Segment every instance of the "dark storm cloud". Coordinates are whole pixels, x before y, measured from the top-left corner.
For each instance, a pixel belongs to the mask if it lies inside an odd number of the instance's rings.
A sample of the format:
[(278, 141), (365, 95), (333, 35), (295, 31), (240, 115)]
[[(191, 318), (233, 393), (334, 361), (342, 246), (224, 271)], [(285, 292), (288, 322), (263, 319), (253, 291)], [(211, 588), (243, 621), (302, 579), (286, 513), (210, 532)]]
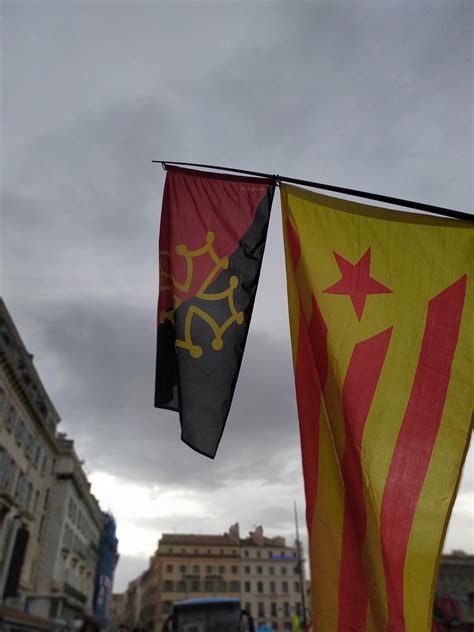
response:
[(249, 468), (253, 476), (278, 481), (279, 473), (275, 466), (288, 446), (296, 446), (297, 430), (291, 366), (282, 359), (289, 359), (282, 341), (268, 337), (262, 332), (252, 332), (233, 408), (217, 459), (213, 464), (179, 442), (179, 422), (176, 414), (154, 409), (152, 405), (153, 393), (155, 338), (155, 313), (152, 304), (148, 309), (111, 302), (90, 302), (86, 306), (79, 304), (56, 306), (53, 312), (40, 307), (35, 310), (37, 335), (40, 348), (48, 349), (56, 375), (53, 399), (63, 415), (63, 427), (76, 437), (89, 466), (127, 478), (172, 486), (205, 487), (225, 484), (228, 478), (248, 477)]

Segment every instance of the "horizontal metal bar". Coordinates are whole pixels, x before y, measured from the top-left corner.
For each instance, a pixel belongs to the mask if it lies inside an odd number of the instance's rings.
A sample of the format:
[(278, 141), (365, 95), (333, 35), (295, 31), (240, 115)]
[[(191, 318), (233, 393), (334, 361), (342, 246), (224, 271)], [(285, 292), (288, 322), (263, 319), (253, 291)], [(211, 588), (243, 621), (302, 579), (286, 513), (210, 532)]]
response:
[(441, 216), (472, 222), (474, 221), (474, 215), (469, 213), (408, 200), (342, 187), (311, 181), (254, 171), (203, 164), (168, 161), (153, 160), (152, 163), (161, 163), (165, 169), (167, 164), (217, 170), (243, 174), (275, 180), (277, 182), (282, 182), (301, 185), (351, 196), (360, 197), (376, 201), (414, 209)]

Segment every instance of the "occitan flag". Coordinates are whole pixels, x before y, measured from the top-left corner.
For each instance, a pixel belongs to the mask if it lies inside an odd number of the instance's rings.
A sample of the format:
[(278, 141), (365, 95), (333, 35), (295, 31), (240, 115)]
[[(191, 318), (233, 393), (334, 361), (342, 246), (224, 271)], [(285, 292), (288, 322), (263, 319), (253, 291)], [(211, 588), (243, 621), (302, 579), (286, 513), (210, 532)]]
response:
[(441, 549), (471, 433), (474, 386), (473, 380), (474, 230), (470, 223), (383, 209), (327, 197), (291, 186), (281, 185), (291, 332), (310, 540), (313, 625), (317, 632), (427, 632), (431, 630), (433, 595)]

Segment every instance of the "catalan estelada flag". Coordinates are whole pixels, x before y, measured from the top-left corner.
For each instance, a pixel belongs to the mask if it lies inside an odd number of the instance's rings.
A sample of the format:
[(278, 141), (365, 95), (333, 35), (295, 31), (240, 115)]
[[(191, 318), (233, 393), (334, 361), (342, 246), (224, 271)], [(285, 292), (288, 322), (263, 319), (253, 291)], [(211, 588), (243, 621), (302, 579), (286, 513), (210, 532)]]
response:
[(474, 286), (473, 281), (474, 229), (469, 223), (383, 209), (332, 198), (282, 184), (281, 189), (292, 344), (304, 474), (310, 549), (313, 624), (317, 632), (428, 632), (431, 628), (433, 600), (439, 557), (471, 433), (474, 386), (473, 363)]
[(266, 239), (274, 186), (271, 180), (215, 174), (168, 166), (163, 199), (159, 244), (160, 274), (155, 394), (155, 407), (179, 411), (182, 440), (205, 456), (214, 457), (227, 419), (242, 359), (256, 293)]

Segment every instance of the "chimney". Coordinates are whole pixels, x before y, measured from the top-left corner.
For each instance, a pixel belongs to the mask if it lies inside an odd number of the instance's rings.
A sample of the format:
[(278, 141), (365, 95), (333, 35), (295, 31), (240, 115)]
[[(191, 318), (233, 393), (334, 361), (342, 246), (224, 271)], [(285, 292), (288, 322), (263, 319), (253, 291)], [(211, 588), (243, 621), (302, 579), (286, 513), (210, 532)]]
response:
[(263, 528), (262, 526), (257, 526), (255, 530), (250, 532), (250, 536), (253, 542), (258, 545), (263, 546), (264, 543)]
[(240, 542), (240, 535), (239, 524), (237, 521), (236, 523), (230, 526), (228, 534), (230, 539), (231, 539), (237, 542)]

